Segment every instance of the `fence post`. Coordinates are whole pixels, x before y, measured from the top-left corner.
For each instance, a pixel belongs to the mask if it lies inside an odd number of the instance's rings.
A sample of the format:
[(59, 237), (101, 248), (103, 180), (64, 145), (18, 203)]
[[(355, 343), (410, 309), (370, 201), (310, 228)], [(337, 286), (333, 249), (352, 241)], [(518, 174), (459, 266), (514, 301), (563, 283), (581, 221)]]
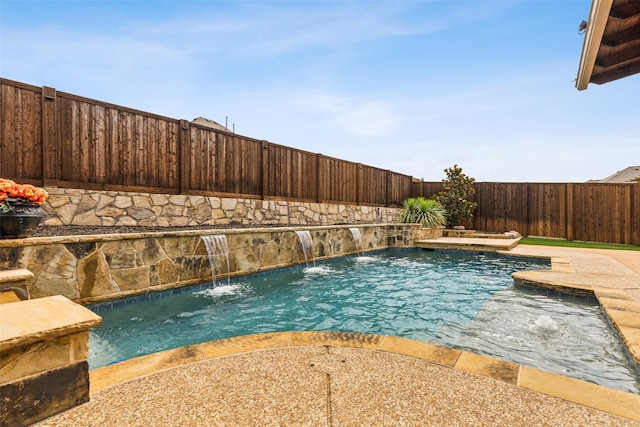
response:
[(631, 244), (636, 246), (640, 246), (640, 182), (632, 185), (631, 189), (629, 202), (630, 208), (631, 222), (629, 225), (632, 234), (631, 239)]
[(525, 220), (525, 230), (515, 230), (520, 232), (524, 236), (530, 236), (530, 213), (531, 209), (530, 190), (530, 183), (524, 183), (524, 190), (526, 194), (524, 198), (526, 202), (526, 211), (524, 220)]
[(268, 168), (268, 162), (269, 152), (268, 154), (269, 145), (268, 141), (262, 140), (261, 161), (261, 199), (265, 201), (265, 196), (267, 192), (268, 178), (267, 174)]
[(323, 189), (323, 183), (325, 174), (324, 171), (324, 157), (321, 153), (316, 155), (317, 161), (317, 177), (316, 175), (317, 183), (317, 190), (316, 200), (319, 204), (325, 199), (325, 195)]
[(179, 170), (178, 173), (180, 178), (179, 189), (179, 194), (186, 194), (190, 188), (190, 183), (191, 151), (190, 130), (189, 121), (182, 119), (180, 120), (179, 141), (179, 157), (178, 166)]
[(573, 240), (574, 236), (574, 232), (573, 228), (574, 224), (573, 211), (573, 184), (568, 182), (565, 186), (566, 198), (565, 210), (566, 226), (566, 236), (567, 240)]
[(42, 185), (47, 186), (48, 179), (55, 180), (59, 178), (56, 168), (58, 164), (58, 147), (59, 147), (56, 123), (56, 104), (57, 100), (55, 88), (43, 86), (41, 100), (42, 104), (41, 109), (42, 114), (41, 121), (42, 143)]
[(386, 170), (386, 175), (385, 173), (386, 181), (385, 202), (385, 206), (389, 207), (391, 205), (392, 187), (391, 171), (390, 170)]
[(361, 205), (362, 197), (362, 191), (361, 187), (362, 179), (363, 168), (361, 163), (358, 163), (356, 166), (356, 205), (360, 206)]
[(428, 198), (425, 193), (424, 188), (424, 180), (422, 177), (419, 182), (416, 179), (415, 182), (413, 178), (412, 177), (411, 189), (411, 193), (410, 197), (412, 198), (421, 197)]

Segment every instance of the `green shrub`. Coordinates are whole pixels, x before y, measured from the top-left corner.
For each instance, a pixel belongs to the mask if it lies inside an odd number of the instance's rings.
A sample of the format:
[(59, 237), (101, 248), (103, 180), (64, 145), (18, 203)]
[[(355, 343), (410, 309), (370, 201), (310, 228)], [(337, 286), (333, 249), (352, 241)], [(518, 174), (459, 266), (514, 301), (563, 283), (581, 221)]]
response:
[(402, 223), (418, 223), (427, 228), (431, 228), (444, 225), (446, 224), (445, 214), (445, 210), (441, 204), (434, 200), (421, 197), (406, 199), (403, 203), (403, 207), (400, 213), (399, 221)]
[(447, 174), (447, 178), (442, 181), (444, 189), (434, 197), (442, 205), (446, 211), (446, 221), (449, 226), (458, 226), (461, 218), (471, 217), (478, 203), (469, 201), (466, 199), (475, 193), (473, 186), (475, 179), (464, 174), (461, 167), (455, 165), (452, 167), (443, 171)]

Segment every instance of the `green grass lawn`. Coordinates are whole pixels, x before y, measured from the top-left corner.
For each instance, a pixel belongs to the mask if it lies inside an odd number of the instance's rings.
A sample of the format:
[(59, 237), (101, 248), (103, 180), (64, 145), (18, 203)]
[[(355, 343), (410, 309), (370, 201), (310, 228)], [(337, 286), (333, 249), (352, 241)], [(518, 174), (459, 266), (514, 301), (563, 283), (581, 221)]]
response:
[(605, 249), (630, 250), (640, 251), (640, 246), (636, 246), (616, 244), (611, 244), (591, 242), (573, 241), (565, 240), (549, 239), (533, 237), (524, 237), (520, 240), (519, 244), (537, 245), (584, 248)]

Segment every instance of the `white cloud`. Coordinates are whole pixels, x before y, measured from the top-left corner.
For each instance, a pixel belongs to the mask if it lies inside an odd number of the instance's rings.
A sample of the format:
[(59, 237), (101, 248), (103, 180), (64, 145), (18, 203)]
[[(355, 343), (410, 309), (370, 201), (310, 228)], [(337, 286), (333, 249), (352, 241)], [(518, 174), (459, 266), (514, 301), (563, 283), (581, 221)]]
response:
[(400, 120), (390, 106), (380, 101), (354, 98), (346, 96), (320, 93), (313, 93), (306, 96), (297, 93), (297, 102), (303, 102), (306, 109), (312, 114), (323, 118), (330, 123), (346, 131), (350, 134), (357, 137), (380, 137), (388, 135), (393, 131)]
[(220, 54), (226, 57), (272, 57), (322, 46), (345, 47), (354, 43), (391, 37), (404, 36), (425, 31), (425, 27), (419, 28), (407, 26), (398, 19), (388, 19), (404, 7), (396, 7), (392, 14), (389, 7), (373, 7), (369, 8), (353, 7), (346, 3), (337, 2), (328, 7), (314, 7), (313, 3), (304, 7), (290, 3), (283, 5), (276, 3), (239, 3), (237, 8), (207, 8), (200, 10), (196, 16), (186, 18), (182, 16), (175, 19), (165, 19), (159, 22), (153, 16), (146, 20), (138, 18), (124, 26), (126, 32), (137, 38), (159, 38), (171, 43), (182, 43), (184, 49)]

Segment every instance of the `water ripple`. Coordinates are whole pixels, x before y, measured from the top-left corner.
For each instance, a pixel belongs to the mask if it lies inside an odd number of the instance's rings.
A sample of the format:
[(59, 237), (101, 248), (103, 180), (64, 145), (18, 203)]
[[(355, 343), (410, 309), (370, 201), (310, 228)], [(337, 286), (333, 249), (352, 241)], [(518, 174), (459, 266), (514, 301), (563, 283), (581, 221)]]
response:
[(450, 252), (391, 251), (370, 256), (339, 259), (311, 267), (279, 271), (233, 280), (230, 285), (122, 306), (111, 311), (101, 311), (104, 325), (91, 332), (90, 363), (92, 369), (122, 359), (175, 347), (228, 337), (263, 332), (295, 330), (313, 330), (346, 331), (401, 336), (467, 350), (636, 393), (640, 392), (638, 377), (627, 361), (624, 347), (596, 305), (514, 288), (510, 273), (521, 270), (546, 268), (540, 262), (502, 257), (496, 255)]

